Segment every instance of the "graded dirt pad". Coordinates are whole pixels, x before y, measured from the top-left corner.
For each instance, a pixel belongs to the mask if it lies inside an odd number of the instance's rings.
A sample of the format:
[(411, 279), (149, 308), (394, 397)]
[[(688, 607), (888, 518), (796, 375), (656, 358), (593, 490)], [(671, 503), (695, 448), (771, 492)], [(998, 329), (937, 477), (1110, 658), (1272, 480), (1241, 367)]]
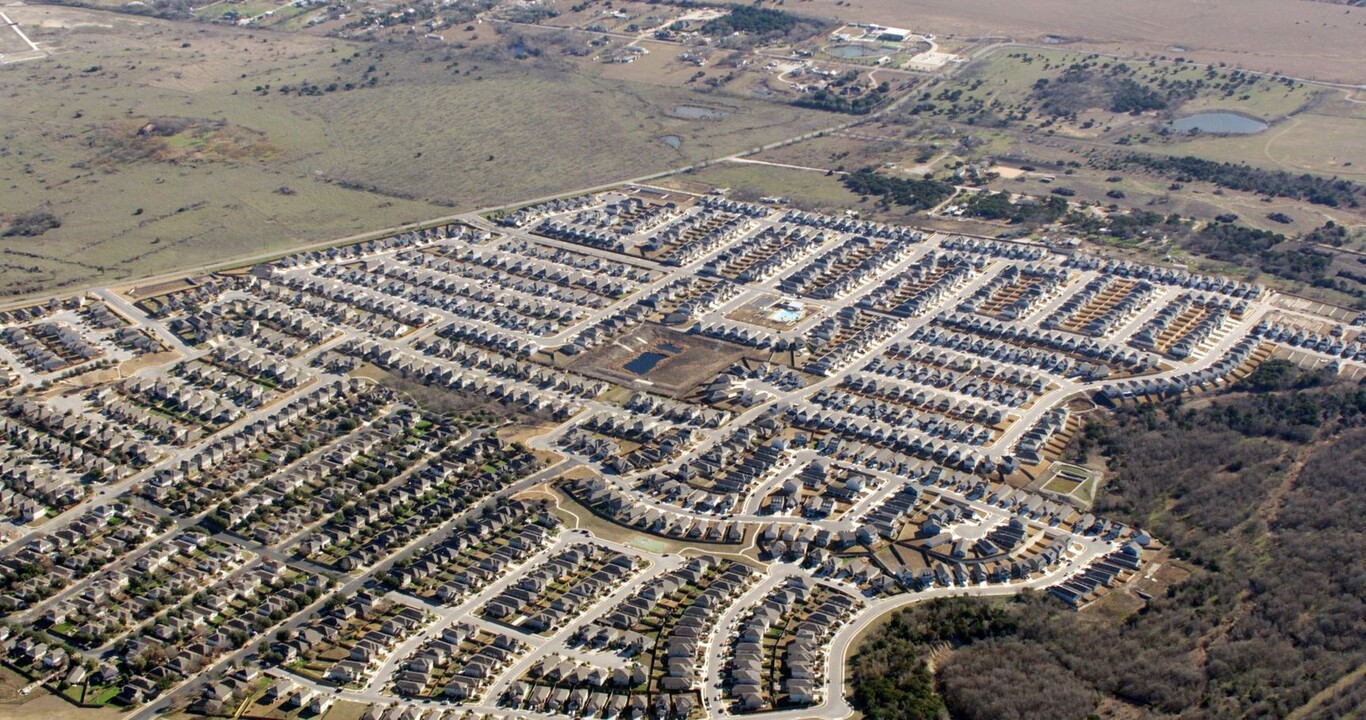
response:
[[(648, 390), (677, 397), (685, 395), (700, 384), (708, 381), (745, 355), (745, 348), (725, 341), (682, 333), (655, 325), (647, 325), (618, 340), (595, 349), (572, 361), (573, 369), (586, 375), (640, 390)], [(652, 352), (666, 356), (645, 373), (638, 374), (626, 369), (626, 365), (644, 353)]]
[(1277, 72), (1329, 81), (1359, 84), (1366, 75), (1366, 54), (1361, 50), (1366, 33), (1366, 11), (1337, 4), (1288, 0), (1153, 0), (1139, 4), (1126, 0), (1012, 0), (808, 0), (787, 8), (807, 14), (903, 27), (940, 36), (973, 36), (995, 41), (1042, 42), (1046, 39), (1068, 41), (1067, 48), (1135, 55), (1182, 56), (1201, 62), (1224, 63), (1252, 70)]
[[(690, 90), (599, 78), (556, 59), (514, 61), (499, 49), (506, 40), (487, 32), (487, 44), (465, 50), (442, 44), (354, 43), (308, 35), (155, 20), (96, 10), (54, 6), (10, 6), (5, 10), (53, 55), (40, 61), (0, 66), (0, 173), (4, 213), (52, 212), (62, 224), (38, 238), (0, 238), (0, 298), (115, 282), (201, 266), (206, 263), (290, 248), (480, 207), (542, 197), (717, 157), (829, 124), (830, 116), (780, 104), (727, 98), (736, 111), (713, 122), (668, 117), (668, 108), (710, 100)], [(656, 140), (666, 134), (682, 138), (681, 152)]]

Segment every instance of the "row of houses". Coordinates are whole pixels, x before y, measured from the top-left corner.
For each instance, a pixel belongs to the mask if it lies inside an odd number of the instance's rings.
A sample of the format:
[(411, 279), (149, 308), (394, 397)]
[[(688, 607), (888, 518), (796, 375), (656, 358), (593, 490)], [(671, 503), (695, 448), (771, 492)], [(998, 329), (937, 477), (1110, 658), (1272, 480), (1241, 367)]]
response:
[[(401, 662), (400, 668), (391, 679), (391, 687), (398, 695), (406, 697), (428, 697), (437, 695), (456, 702), (477, 700), (484, 688), (527, 648), (524, 643), (508, 635), (481, 630), (464, 623), (456, 623), (442, 630), (440, 636), (425, 643)], [(431, 687), (437, 683), (443, 683), (439, 689)]]
[[(419, 472), (410, 474), (401, 483), (384, 488), (360, 506), (357, 513), (335, 515), (321, 527), (305, 536), (296, 547), (297, 556), (322, 561), (328, 557), (339, 570), (348, 571), (371, 565), (398, 547), (456, 516), (509, 483), (532, 473), (540, 466), (531, 453), (507, 446), (492, 437), (484, 441), (449, 448)], [(502, 461), (491, 466), (494, 452)]]
[(887, 240), (876, 240), (861, 236), (854, 236), (785, 276), (778, 284), (779, 289), (790, 294), (805, 294), (820, 299), (835, 299), (845, 297), (909, 257), (921, 238), (915, 235), (897, 237)]
[[(629, 556), (593, 544), (574, 544), (542, 563), (520, 573), (514, 583), (485, 604), (482, 611), (485, 616), (528, 632), (543, 633), (559, 627), (576, 615), (588, 603), (608, 593), (635, 573), (634, 563)], [(562, 591), (555, 588), (566, 585), (568, 590)]]
[(292, 254), (253, 269), (260, 276), (274, 276), (281, 270), (299, 269), (363, 259), (374, 255), (406, 249), (417, 249), (445, 241), (455, 240), (477, 242), (489, 238), (490, 232), (461, 223), (448, 223), (422, 229), (414, 230), (357, 243)]
[(64, 322), (45, 322), (27, 326), (9, 326), (0, 331), (0, 343), (22, 363), (35, 373), (51, 373), (103, 357), (106, 353), (99, 345), (86, 339), (74, 328)]
[(155, 543), (130, 560), (108, 566), (91, 577), (79, 593), (65, 598), (45, 610), (41, 619), (49, 626), (68, 625), (70, 629), (67, 634), (79, 646), (87, 648), (98, 647), (157, 614), (163, 606), (180, 602), (190, 594), (227, 576), (245, 564), (249, 557), (240, 548), (218, 544), (200, 533), (183, 532), (170, 539)]
[(269, 411), (264, 416), (196, 448), (195, 452), (171, 467), (160, 468), (137, 489), (140, 494), (156, 502), (163, 502), (191, 485), (201, 487), (216, 481), (220, 472), (229, 472), (268, 447), (267, 463), (284, 466), (288, 452), (287, 444), (296, 434), (305, 434), (332, 410), (342, 409), (359, 421), (363, 421), (369, 413), (394, 401), (392, 392), (366, 380), (350, 378), (327, 383)]
[(1234, 299), (1255, 300), (1266, 290), (1258, 284), (1225, 277), (1192, 273), (1183, 268), (1164, 267), (1141, 263), (1126, 259), (1101, 257), (1082, 253), (1073, 253), (1063, 259), (1064, 266), (1084, 270), (1091, 270), (1123, 278), (1138, 279), (1204, 292), (1226, 295)]
[(702, 268), (702, 273), (719, 276), (730, 277), (741, 283), (761, 283), (777, 275), (803, 260), (825, 244), (830, 239), (823, 233), (783, 225), (774, 227), (768, 227), (759, 233), (732, 244), (708, 260)]
[(927, 347), (915, 347), (896, 343), (882, 355), (871, 359), (860, 369), (865, 373), (873, 373), (892, 380), (940, 389), (962, 396), (974, 398), (1002, 407), (1019, 407), (1047, 391), (1051, 382), (1042, 375), (1002, 362), (977, 359), (959, 352)]
[[(795, 576), (760, 600), (741, 622), (730, 645), (731, 653), (723, 675), (727, 693), (739, 712), (754, 712), (775, 707), (792, 707), (818, 703), (824, 683), (825, 649), (830, 637), (857, 614), (862, 604), (842, 592), (823, 587), (817, 592), (812, 582), (801, 576)], [(777, 640), (768, 640), (776, 632)]]
[(977, 313), (998, 317), (1008, 321), (1019, 320), (1030, 314), (1048, 300), (1056, 296), (1071, 279), (1068, 270), (1056, 270), (1038, 265), (1020, 265), (1012, 264), (1005, 267), (996, 277), (959, 303), (957, 310), (963, 313)]
[[(976, 411), (970, 410), (969, 418), (955, 417), (949, 412), (937, 412), (933, 409), (915, 406), (908, 402), (900, 402), (880, 397), (862, 395), (835, 389), (827, 389), (819, 392), (805, 404), (825, 410), (867, 419), (886, 426), (907, 428), (930, 438), (948, 441), (965, 446), (985, 446), (993, 440), (994, 432), (989, 425), (977, 419)], [(989, 416), (996, 413), (989, 410), (985, 413)]]
[(898, 318), (910, 318), (920, 316), (937, 306), (960, 289), (980, 272), (971, 260), (958, 253), (937, 253), (931, 250), (920, 261), (899, 273), (894, 274), (872, 291), (859, 298), (858, 305), (864, 308), (886, 312)]
[(794, 209), (786, 212), (781, 218), (782, 222), (841, 232), (873, 239), (886, 240), (899, 240), (907, 242), (920, 242), (925, 238), (924, 234), (913, 228), (860, 219), (852, 215), (834, 216)]

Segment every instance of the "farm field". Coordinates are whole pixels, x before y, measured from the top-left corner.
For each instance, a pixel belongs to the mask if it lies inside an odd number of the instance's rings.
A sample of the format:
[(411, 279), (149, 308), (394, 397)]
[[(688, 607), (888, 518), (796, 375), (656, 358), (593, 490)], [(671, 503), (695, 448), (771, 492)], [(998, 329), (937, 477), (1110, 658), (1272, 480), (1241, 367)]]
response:
[(997, 42), (1064, 42), (1084, 50), (1157, 57), (1182, 55), (1200, 62), (1221, 62), (1251, 70), (1270, 71), (1334, 82), (1359, 83), (1366, 74), (1366, 60), (1359, 51), (1366, 15), (1338, 4), (1290, 2), (1279, 0), (1157, 0), (1138, 11), (1125, 0), (1100, 0), (1082, 5), (1066, 0), (1028, 0), (1003, 4), (989, 0), (806, 0), (788, 8), (794, 11), (829, 18), (851, 18), (948, 36), (970, 36)]

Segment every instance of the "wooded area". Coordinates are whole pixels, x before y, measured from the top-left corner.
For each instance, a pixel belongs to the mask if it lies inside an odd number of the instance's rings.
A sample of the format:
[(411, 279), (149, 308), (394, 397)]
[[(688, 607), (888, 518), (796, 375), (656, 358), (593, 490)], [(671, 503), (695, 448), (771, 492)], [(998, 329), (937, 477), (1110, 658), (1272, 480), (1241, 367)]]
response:
[(899, 178), (881, 174), (870, 168), (866, 168), (844, 176), (842, 181), (846, 188), (857, 194), (883, 197), (888, 203), (909, 208), (916, 211), (926, 210), (934, 207), (954, 194), (955, 188), (952, 184), (934, 179)]
[[(1237, 392), (1208, 402), (1173, 402), (1120, 409), (1113, 418), (1091, 422), (1070, 448), (1075, 458), (1102, 451), (1109, 461), (1109, 485), (1097, 504), (1099, 513), (1147, 528), (1170, 545), (1192, 574), (1134, 614), (1119, 619), (1096, 610), (1076, 613), (1044, 595), (1031, 592), (1011, 601), (945, 600), (903, 610), (851, 663), (857, 704), (869, 720), (936, 718), (942, 706), (955, 718), (1083, 718), (1106, 706), (1123, 705), (1140, 716), (1174, 715), (1185, 718), (1282, 718), (1304, 706), (1308, 718), (1334, 718), (1362, 711), (1366, 695), (1360, 680), (1314, 697), (1366, 663), (1366, 474), (1366, 392), (1361, 385), (1332, 384), (1277, 360), (1256, 372)], [(923, 660), (936, 642), (957, 646), (930, 679)]]

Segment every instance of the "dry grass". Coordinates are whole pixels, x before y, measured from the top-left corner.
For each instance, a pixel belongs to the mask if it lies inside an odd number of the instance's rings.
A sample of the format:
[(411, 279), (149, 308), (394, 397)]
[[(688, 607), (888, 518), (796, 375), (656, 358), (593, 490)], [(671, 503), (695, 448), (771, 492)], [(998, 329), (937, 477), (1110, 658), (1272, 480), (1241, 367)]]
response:
[(820, 210), (835, 211), (845, 208), (858, 207), (860, 197), (844, 188), (838, 176), (828, 176), (821, 172), (747, 163), (728, 163), (681, 177), (689, 181), (701, 182), (714, 187), (729, 188), (733, 197), (753, 199), (763, 196), (782, 196), (798, 207)]
[[(56, 6), (16, 6), (6, 10), (55, 55), (45, 60), (0, 67), (0, 177), (5, 178), (5, 209), (17, 212), (47, 208), (63, 222), (39, 240), (0, 240), (0, 286), (10, 296), (126, 280), (401, 224), (638, 176), (720, 156), (812, 129), (830, 117), (778, 104), (727, 98), (736, 111), (718, 122), (670, 118), (669, 108), (710, 98), (689, 90), (599, 78), (558, 60), (516, 62), (494, 51), (500, 40), (485, 26), (481, 46), (464, 51), (445, 45), (358, 44), (306, 35), (162, 21)], [(149, 146), (118, 162), (106, 162), (111, 137), (126, 148), (129, 133), (149, 118), (186, 118), (205, 130), (146, 140)], [(656, 139), (669, 133), (683, 138), (682, 151), (673, 151)], [(316, 96), (280, 90), (317, 87)]]

